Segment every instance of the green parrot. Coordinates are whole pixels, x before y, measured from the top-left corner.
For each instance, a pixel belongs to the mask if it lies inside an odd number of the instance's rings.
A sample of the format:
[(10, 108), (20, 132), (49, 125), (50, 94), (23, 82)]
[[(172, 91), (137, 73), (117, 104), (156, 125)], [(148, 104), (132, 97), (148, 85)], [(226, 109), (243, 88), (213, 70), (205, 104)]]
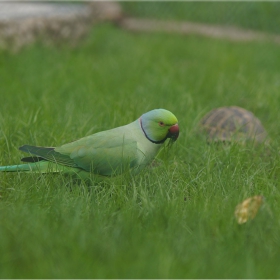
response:
[(163, 109), (155, 109), (144, 114), (132, 123), (105, 131), (99, 132), (64, 145), (57, 147), (45, 147), (25, 145), (19, 148), (19, 150), (29, 153), (30, 156), (22, 158), (23, 164), (7, 166), (0, 166), (0, 171), (9, 172), (36, 172), (41, 173), (60, 172), (73, 174), (74, 173), (86, 178), (92, 173), (101, 176), (109, 177), (119, 175), (128, 170), (135, 174), (145, 167), (154, 159), (163, 143), (170, 137), (171, 144), (179, 137), (179, 130), (178, 121), (174, 114), (167, 110)]

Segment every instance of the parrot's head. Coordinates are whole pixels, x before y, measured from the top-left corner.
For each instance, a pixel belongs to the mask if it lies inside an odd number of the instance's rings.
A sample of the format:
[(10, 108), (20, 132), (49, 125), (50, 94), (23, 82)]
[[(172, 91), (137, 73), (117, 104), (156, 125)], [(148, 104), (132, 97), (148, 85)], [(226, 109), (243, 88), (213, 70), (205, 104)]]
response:
[(159, 144), (163, 143), (169, 137), (173, 143), (179, 136), (179, 130), (178, 121), (174, 114), (167, 110), (163, 109), (155, 109), (142, 115), (139, 119), (141, 127), (145, 135), (150, 141), (154, 143)]

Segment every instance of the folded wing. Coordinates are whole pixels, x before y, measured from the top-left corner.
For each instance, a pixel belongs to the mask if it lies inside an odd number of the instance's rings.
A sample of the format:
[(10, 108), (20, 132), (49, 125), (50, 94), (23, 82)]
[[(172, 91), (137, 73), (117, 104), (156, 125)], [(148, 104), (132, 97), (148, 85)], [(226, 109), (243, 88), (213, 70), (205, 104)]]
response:
[(103, 132), (95, 134), (56, 148), (52, 147), (40, 147), (25, 145), (19, 148), (20, 150), (28, 153), (32, 156), (21, 159), (25, 162), (35, 162), (45, 160), (69, 167), (78, 168), (91, 172), (105, 176), (117, 175), (121, 173), (126, 169), (133, 168), (139, 165), (145, 156), (138, 148), (137, 141), (128, 137), (128, 140), (124, 135), (107, 132), (104, 136)]

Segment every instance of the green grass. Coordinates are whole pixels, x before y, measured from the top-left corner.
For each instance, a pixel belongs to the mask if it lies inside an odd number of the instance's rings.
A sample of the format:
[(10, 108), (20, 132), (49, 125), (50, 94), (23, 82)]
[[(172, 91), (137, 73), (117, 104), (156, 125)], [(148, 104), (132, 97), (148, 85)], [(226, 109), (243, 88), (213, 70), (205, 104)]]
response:
[(191, 1), (187, 2), (181, 1), (140, 1), (136, 2), (126, 1), (121, 3), (126, 15), (144, 18), (156, 18), (166, 20), (183, 20), (213, 24), (219, 24), (231, 26), (237, 26), (243, 28), (253, 29), (270, 33), (279, 33), (279, 28), (280, 20), (279, 16), (280, 10), (280, 3), (271, 1), (249, 1), (245, 2), (235, 1)]
[[(89, 134), (131, 122), (150, 109), (162, 107), (170, 110), (178, 117), (181, 131), (180, 137), (169, 153), (163, 153), (158, 167), (149, 169), (133, 178), (122, 177), (94, 185), (87, 185), (59, 175), (49, 176), (34, 174), (0, 174), (0, 278), (279, 278), (280, 195), (279, 190), (280, 161), (278, 145), (280, 138), (278, 117), (280, 96), (279, 87), (280, 46), (267, 43), (235, 43), (195, 36), (182, 37), (163, 34), (136, 34), (121, 30), (109, 25), (95, 26), (88, 38), (76, 50), (63, 45), (57, 48), (44, 47), (39, 44), (30, 47), (17, 54), (0, 52), (0, 96), (0, 165), (19, 163), (22, 153), (16, 149), (23, 144), (54, 146), (63, 144)], [(259, 117), (271, 137), (271, 146), (268, 151), (265, 147), (241, 146), (236, 144), (225, 146), (208, 145), (203, 137), (197, 133), (198, 120), (213, 107), (235, 105), (245, 107)], [(243, 225), (238, 225), (234, 218), (234, 207), (245, 198), (259, 194), (265, 195), (266, 202), (255, 219)]]

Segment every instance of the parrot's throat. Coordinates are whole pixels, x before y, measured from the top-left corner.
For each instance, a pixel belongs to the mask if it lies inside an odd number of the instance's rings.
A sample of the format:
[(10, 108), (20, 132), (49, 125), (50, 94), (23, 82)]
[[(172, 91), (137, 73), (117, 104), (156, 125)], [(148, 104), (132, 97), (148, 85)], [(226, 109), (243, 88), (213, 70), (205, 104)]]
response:
[(166, 136), (163, 140), (157, 141), (155, 141), (150, 138), (149, 138), (144, 129), (142, 124), (142, 120), (140, 116), (139, 120), (141, 128), (146, 138), (150, 141), (155, 144), (160, 144), (164, 143), (167, 138)]

